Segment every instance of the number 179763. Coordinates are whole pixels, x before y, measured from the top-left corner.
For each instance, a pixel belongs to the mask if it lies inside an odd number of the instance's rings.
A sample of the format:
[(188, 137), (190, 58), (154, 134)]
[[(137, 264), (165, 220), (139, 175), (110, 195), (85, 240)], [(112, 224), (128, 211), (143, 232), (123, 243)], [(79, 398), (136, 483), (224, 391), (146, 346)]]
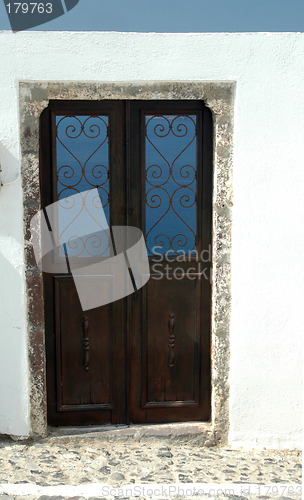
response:
[(34, 2), (26, 3), (13, 2), (15, 3), (10, 3), (6, 4), (7, 10), (8, 10), (8, 14), (16, 14), (20, 13), (25, 14), (32, 14), (36, 13), (41, 14), (47, 13), (45, 14), (51, 14), (53, 9), (53, 7), (52, 3)]

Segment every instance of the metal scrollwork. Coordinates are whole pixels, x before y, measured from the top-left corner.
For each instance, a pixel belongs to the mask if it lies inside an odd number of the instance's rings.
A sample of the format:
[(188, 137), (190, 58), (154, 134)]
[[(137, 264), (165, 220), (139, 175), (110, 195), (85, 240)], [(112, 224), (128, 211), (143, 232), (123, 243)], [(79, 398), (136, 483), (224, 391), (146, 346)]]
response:
[(196, 115), (147, 115), (145, 125), (146, 155), (146, 236), (148, 249), (150, 254), (156, 253), (154, 248), (158, 247), (158, 253), (164, 254), (168, 252), (175, 253), (181, 249), (186, 252), (190, 252), (195, 248), (196, 226), (196, 191), (197, 187), (196, 162)]
[[(60, 203), (60, 207), (67, 210), (71, 210), (72, 217), (64, 216), (64, 211), (59, 212), (62, 220), (59, 220), (59, 239), (64, 238), (67, 242), (69, 256), (82, 256), (86, 257), (99, 255), (106, 256), (109, 249), (110, 242), (108, 232), (98, 224), (90, 211), (90, 205), (96, 206), (101, 203), (107, 219), (109, 215), (109, 137), (108, 133), (109, 125), (109, 116), (76, 116), (56, 116), (56, 145), (57, 167), (57, 198)], [(98, 234), (93, 234), (85, 238), (77, 235), (77, 224), (81, 218), (81, 214), (85, 211), (98, 225)], [(77, 207), (73, 206), (74, 201), (72, 195), (93, 189), (97, 188), (100, 199), (91, 199), (86, 196), (82, 196), (82, 203)]]

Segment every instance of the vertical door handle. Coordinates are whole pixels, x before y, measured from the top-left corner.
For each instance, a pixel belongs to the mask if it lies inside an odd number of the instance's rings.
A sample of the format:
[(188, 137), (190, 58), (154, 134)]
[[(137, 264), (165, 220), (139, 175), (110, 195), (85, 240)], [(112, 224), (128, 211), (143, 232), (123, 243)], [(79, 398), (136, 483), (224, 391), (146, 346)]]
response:
[(175, 359), (174, 358), (175, 335), (175, 316), (173, 313), (169, 313), (168, 328), (169, 326), (169, 338), (168, 343), (169, 347), (168, 362), (168, 366), (173, 368)]
[(82, 342), (83, 348), (83, 369), (86, 371), (90, 370), (89, 369), (89, 360), (90, 362), (89, 355), (89, 351), (90, 349), (88, 332), (89, 328), (89, 320), (87, 316), (83, 316), (83, 324), (82, 322), (83, 330), (83, 338)]

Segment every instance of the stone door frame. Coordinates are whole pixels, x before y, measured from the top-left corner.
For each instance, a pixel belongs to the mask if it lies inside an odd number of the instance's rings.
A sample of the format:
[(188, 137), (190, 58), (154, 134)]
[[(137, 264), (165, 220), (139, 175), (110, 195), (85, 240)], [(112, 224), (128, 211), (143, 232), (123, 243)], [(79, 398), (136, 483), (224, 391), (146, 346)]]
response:
[[(23, 189), (24, 219), (25, 270), (27, 296), (26, 308), (29, 360), (30, 436), (35, 437), (45, 436), (47, 432), (46, 377), (43, 288), (42, 272), (36, 266), (34, 257), (29, 226), (31, 218), (41, 207), (39, 159), (40, 114), (48, 105), (50, 100), (88, 100), (119, 99), (202, 100), (212, 111), (214, 131), (213, 180), (213, 200), (212, 285), (211, 372), (212, 391), (211, 396), (211, 422), (199, 424), (202, 442), (227, 444), (229, 425), (229, 363), (230, 359), (229, 340), (231, 295), (231, 239), (233, 125), (235, 82), (125, 82), (118, 83), (62, 82), (19, 82), (19, 89), (21, 154), (21, 172)], [(180, 424), (175, 424), (177, 433)], [(195, 434), (199, 428), (195, 423)]]

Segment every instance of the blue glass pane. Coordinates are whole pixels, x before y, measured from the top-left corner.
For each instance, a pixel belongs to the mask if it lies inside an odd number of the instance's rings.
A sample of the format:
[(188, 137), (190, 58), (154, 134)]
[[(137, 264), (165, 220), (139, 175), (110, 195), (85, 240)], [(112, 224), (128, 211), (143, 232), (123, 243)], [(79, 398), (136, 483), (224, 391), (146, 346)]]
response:
[[(56, 152), (57, 174), (57, 196), (58, 200), (92, 189), (97, 188), (108, 225), (109, 223), (109, 139), (108, 134), (109, 116), (65, 116), (56, 116)], [(96, 235), (91, 235), (85, 240), (74, 240), (69, 249), (69, 256), (78, 256), (105, 255), (105, 243), (99, 245), (97, 232)], [(77, 225), (83, 224), (83, 213), (88, 207), (84, 207), (82, 212), (78, 214), (76, 219), (70, 224), (68, 209), (66, 218), (64, 214), (64, 210), (60, 210), (59, 233), (65, 240), (77, 234)], [(59, 255), (64, 255), (62, 248)]]
[(196, 195), (197, 185), (196, 150), (197, 146), (196, 129), (196, 115), (145, 115), (145, 154), (146, 188), (146, 239), (149, 254), (164, 254), (168, 252), (176, 254), (181, 251), (187, 253), (195, 250), (196, 230)]

